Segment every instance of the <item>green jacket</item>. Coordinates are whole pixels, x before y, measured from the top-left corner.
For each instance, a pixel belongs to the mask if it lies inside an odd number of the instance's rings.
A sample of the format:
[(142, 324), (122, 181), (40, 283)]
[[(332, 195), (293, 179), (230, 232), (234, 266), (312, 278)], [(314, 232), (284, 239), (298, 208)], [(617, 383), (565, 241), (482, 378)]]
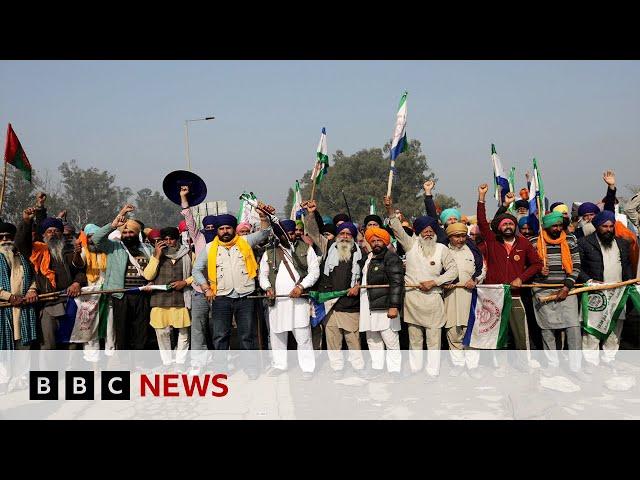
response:
[[(103, 290), (124, 288), (124, 284), (128, 255), (121, 242), (109, 240), (108, 236), (115, 230), (110, 223), (98, 230), (93, 236), (93, 243), (103, 252), (107, 253), (107, 266), (105, 274), (105, 281), (103, 285)], [(120, 299), (125, 295), (122, 293), (115, 293), (113, 296)]]

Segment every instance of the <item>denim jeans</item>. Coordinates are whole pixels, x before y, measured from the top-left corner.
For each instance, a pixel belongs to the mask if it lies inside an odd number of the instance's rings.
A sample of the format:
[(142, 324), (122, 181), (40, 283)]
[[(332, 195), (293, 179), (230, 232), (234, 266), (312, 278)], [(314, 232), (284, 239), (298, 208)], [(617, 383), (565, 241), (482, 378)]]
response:
[(192, 319), (190, 335), (191, 335), (191, 364), (195, 367), (204, 367), (207, 362), (208, 347), (207, 336), (208, 334), (212, 335), (211, 308), (204, 294), (194, 290), (192, 293), (192, 307), (191, 311)]
[[(257, 336), (256, 321), (254, 308), (255, 300), (244, 297), (238, 298), (231, 298), (223, 296), (217, 296), (213, 302), (212, 311), (212, 315), (213, 333), (212, 337), (214, 349), (225, 351), (229, 349), (230, 338), (232, 330), (232, 320), (235, 316), (240, 344), (241, 350), (256, 350), (257, 346)], [(248, 360), (247, 368), (255, 368), (257, 365), (257, 356), (245, 354), (242, 356)]]

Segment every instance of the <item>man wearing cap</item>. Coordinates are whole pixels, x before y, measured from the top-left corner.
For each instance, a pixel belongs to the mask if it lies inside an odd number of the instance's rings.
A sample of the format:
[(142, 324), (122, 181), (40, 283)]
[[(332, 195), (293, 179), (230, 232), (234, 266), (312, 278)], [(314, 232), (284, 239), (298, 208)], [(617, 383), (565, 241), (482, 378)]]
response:
[[(485, 201), (488, 185), (484, 183), (478, 187), (477, 217), (478, 223), (486, 248), (486, 271), (485, 284), (506, 284), (511, 286), (512, 304), (509, 320), (509, 328), (512, 336), (515, 349), (520, 350), (529, 350), (529, 340), (527, 332), (527, 322), (524, 306), (520, 298), (519, 287), (530, 279), (542, 269), (542, 261), (529, 241), (524, 236), (516, 234), (517, 220), (513, 215), (506, 213), (495, 216), (490, 225), (487, 219)], [(506, 366), (501, 365), (497, 375), (502, 375)], [(524, 360), (519, 356), (520, 363), (516, 366), (523, 366)]]
[[(62, 234), (63, 228), (62, 221), (57, 218), (46, 218), (40, 224), (40, 232), (44, 241), (32, 241), (32, 230), (33, 220), (36, 213), (34, 208), (29, 208), (23, 211), (23, 219), (17, 230), (15, 244), (22, 255), (29, 258), (34, 268), (36, 285), (39, 294), (66, 290), (68, 297), (72, 298), (78, 295), (82, 286), (86, 286), (86, 276), (83, 268), (77, 266), (82, 264), (79, 250), (64, 253), (65, 244)], [(56, 333), (59, 323), (66, 316), (66, 297), (60, 297), (43, 303), (40, 312), (40, 317), (43, 339), (41, 347), (44, 351), (56, 349)]]
[(457, 283), (445, 286), (444, 307), (446, 320), (445, 327), (453, 369), (449, 372), (451, 376), (459, 376), (464, 370), (466, 365), (469, 375), (478, 379), (480, 375), (477, 369), (480, 357), (479, 351), (464, 347), (462, 342), (466, 333), (472, 299), (472, 290), (485, 279), (487, 267), (483, 267), (480, 277), (472, 278), (475, 271), (474, 255), (466, 244), (467, 238), (467, 227), (462, 223), (451, 223), (446, 227), (446, 232), (449, 238), (449, 250), (456, 263), (458, 274)]
[[(235, 315), (242, 350), (253, 350), (258, 347), (257, 340), (256, 319), (254, 313), (255, 301), (246, 297), (255, 291), (258, 266), (252, 248), (266, 240), (271, 232), (268, 216), (258, 209), (261, 222), (261, 230), (245, 236), (239, 236), (236, 231), (237, 221), (235, 216), (228, 214), (219, 215), (215, 217), (216, 236), (197, 257), (193, 270), (194, 280), (202, 289), (208, 301), (212, 302), (212, 342), (215, 350), (228, 350), (232, 327), (232, 320)], [(258, 376), (257, 361), (253, 356), (249, 356), (246, 371), (248, 377), (255, 380)], [(262, 208), (273, 211), (273, 207), (260, 204)]]
[(178, 334), (176, 358), (175, 362), (180, 366), (184, 365), (189, 347), (189, 328), (191, 324), (189, 312), (191, 305), (191, 295), (190, 286), (193, 280), (191, 276), (192, 263), (188, 246), (180, 243), (180, 234), (177, 227), (166, 227), (160, 230), (160, 239), (155, 246), (154, 254), (150, 259), (144, 271), (145, 279), (157, 285), (169, 285), (169, 291), (152, 291), (150, 301), (150, 323), (155, 331), (162, 360), (164, 365), (172, 364), (171, 329), (176, 329)]
[[(577, 296), (568, 296), (569, 291), (574, 285), (580, 274), (581, 268), (580, 256), (575, 236), (564, 232), (564, 217), (560, 211), (554, 211), (542, 217), (542, 228), (540, 236), (531, 238), (531, 243), (546, 264), (533, 281), (540, 284), (564, 284), (560, 291), (555, 287), (533, 289), (536, 320), (541, 329), (543, 346), (549, 367), (542, 373), (553, 377), (557, 372), (559, 365), (556, 343), (556, 332), (565, 331), (569, 354), (570, 372), (578, 380), (585, 381), (589, 379), (581, 370), (582, 344)], [(539, 299), (554, 293), (558, 295), (557, 300), (544, 303)]]
[[(578, 281), (584, 283), (616, 283), (635, 278), (630, 259), (630, 247), (628, 241), (615, 235), (615, 213), (608, 211), (603, 211), (595, 216), (591, 222), (595, 228), (595, 232), (582, 238), (578, 241), (581, 263), (581, 269)], [(612, 368), (616, 353), (620, 345), (620, 338), (624, 322), (624, 315), (620, 315), (615, 325), (615, 329), (601, 339), (587, 332), (582, 336), (582, 344), (585, 360), (592, 365), (599, 365), (599, 347), (602, 343), (603, 357), (603, 364)]]
[(401, 362), (399, 334), (401, 327), (399, 314), (404, 294), (404, 271), (402, 261), (398, 255), (387, 248), (391, 240), (390, 234), (384, 229), (374, 226), (369, 226), (365, 231), (365, 239), (371, 247), (371, 251), (368, 255), (363, 268), (362, 285), (390, 285), (386, 288), (360, 289), (360, 305), (359, 328), (360, 332), (366, 332), (367, 344), (371, 355), (373, 372), (377, 373), (382, 371), (385, 361), (384, 351), (386, 346), (387, 351), (386, 362), (388, 371), (393, 374), (399, 374), (401, 370)]
[(0, 222), (0, 301), (10, 303), (11, 306), (0, 308), (0, 350), (19, 350), (30, 349), (31, 344), (36, 338), (36, 312), (32, 305), (37, 299), (37, 289), (32, 267), (27, 257), (18, 251), (14, 243), (16, 232), (16, 228), (12, 223)]
[(423, 361), (422, 354), (425, 336), (428, 350), (426, 370), (428, 382), (439, 376), (440, 364), (441, 334), (446, 321), (442, 291), (442, 285), (453, 281), (459, 276), (455, 260), (448, 248), (436, 240), (434, 229), (438, 221), (428, 216), (418, 217), (413, 224), (414, 236), (408, 236), (394, 212), (391, 197), (384, 196), (384, 203), (390, 218), (390, 224), (395, 236), (406, 252), (406, 261), (405, 284), (421, 286), (407, 290), (404, 302), (404, 321), (410, 325), (408, 329), (411, 353), (410, 358), (410, 366), (413, 374), (422, 369)]
[[(105, 225), (93, 234), (93, 241), (98, 249), (107, 254), (107, 265), (104, 284), (104, 290), (143, 287), (148, 283), (144, 276), (144, 271), (152, 254), (141, 241), (141, 226), (139, 222), (127, 218), (127, 214), (136, 210), (132, 205), (126, 204), (111, 223)], [(115, 340), (117, 350), (129, 349), (134, 350), (140, 350), (148, 348), (154, 343), (151, 336), (156, 336), (152, 333), (149, 323), (150, 306), (148, 293), (141, 292), (134, 294), (115, 293), (111, 295)], [(120, 234), (120, 240), (110, 240), (109, 235), (117, 229)]]
[[(287, 370), (287, 347), (288, 333), (292, 331), (297, 344), (299, 365), (303, 373), (303, 379), (310, 379), (315, 368), (309, 312), (309, 299), (300, 296), (315, 284), (320, 275), (318, 259), (313, 249), (302, 240), (296, 238), (296, 222), (289, 220), (283, 220), (279, 223), (284, 229), (283, 233), (279, 226), (274, 227), (280, 232), (278, 244), (268, 248), (261, 258), (259, 272), (259, 284), (273, 302), (269, 309), (268, 317), (270, 342), (273, 353), (273, 363), (267, 374), (274, 377)], [(276, 298), (277, 295), (288, 296)]]
[(340, 297), (324, 320), (329, 362), (336, 378), (342, 377), (344, 373), (344, 361), (342, 353), (342, 343), (344, 338), (349, 349), (349, 360), (353, 369), (362, 373), (365, 365), (361, 349), (359, 331), (359, 312), (360, 308), (359, 293), (359, 288), (361, 277), (362, 253), (356, 242), (358, 232), (354, 224), (347, 220), (338, 219), (337, 234), (334, 240), (329, 241), (325, 237), (321, 236), (314, 218), (317, 207), (315, 200), (303, 202), (305, 228), (310, 236), (322, 252), (322, 258), (320, 266), (320, 279), (319, 290), (324, 291), (333, 291), (348, 290), (347, 296)]

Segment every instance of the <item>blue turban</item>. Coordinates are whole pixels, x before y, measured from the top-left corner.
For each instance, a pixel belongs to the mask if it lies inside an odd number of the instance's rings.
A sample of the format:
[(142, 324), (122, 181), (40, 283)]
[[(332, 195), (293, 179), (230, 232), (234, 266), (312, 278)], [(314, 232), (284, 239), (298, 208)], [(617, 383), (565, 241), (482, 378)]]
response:
[[(203, 227), (212, 225), (217, 228), (216, 225), (216, 217), (213, 215), (208, 215), (203, 218), (202, 223)], [(201, 230), (205, 238), (206, 243), (213, 241), (217, 233), (216, 230), (206, 230)]]
[(529, 216), (523, 216), (525, 217), (521, 217), (518, 221), (518, 228), (520, 229), (525, 225), (531, 225)]
[(99, 228), (97, 225), (93, 224), (87, 224), (84, 228), (83, 230), (86, 235), (89, 236), (90, 236), (96, 233), (99, 229)]
[(413, 225), (414, 230), (416, 235), (420, 235), (421, 231), (430, 226), (435, 232), (435, 228), (437, 224), (437, 220), (429, 216), (420, 216), (414, 220)]
[(281, 220), (280, 223), (283, 228), (285, 232), (295, 232), (296, 226), (296, 222), (292, 220), (287, 219), (285, 220)]
[(461, 214), (460, 211), (455, 208), (448, 208), (441, 212), (440, 218), (441, 224), (445, 224), (450, 217), (454, 216), (459, 222), (461, 218)]
[(48, 217), (41, 223), (40, 228), (40, 233), (44, 233), (47, 229), (54, 227), (58, 229), (62, 232), (64, 227), (62, 221), (58, 218)]
[(353, 223), (346, 221), (342, 223), (337, 227), (336, 228), (337, 234), (346, 229), (348, 229), (354, 239), (355, 240), (357, 236), (357, 229), (356, 227)]
[(606, 210), (599, 213), (593, 218), (592, 223), (594, 227), (598, 227), (607, 221), (611, 221), (615, 225), (616, 220), (615, 218), (615, 214), (610, 211)]
[(215, 221), (214, 225), (218, 228), (222, 226), (230, 226), (235, 229), (238, 223), (236, 217), (230, 214), (222, 214), (215, 217)]
[(600, 208), (596, 205), (594, 203), (588, 202), (584, 202), (579, 206), (578, 211), (578, 216), (582, 217), (583, 215), (591, 213), (596, 214), (600, 213)]

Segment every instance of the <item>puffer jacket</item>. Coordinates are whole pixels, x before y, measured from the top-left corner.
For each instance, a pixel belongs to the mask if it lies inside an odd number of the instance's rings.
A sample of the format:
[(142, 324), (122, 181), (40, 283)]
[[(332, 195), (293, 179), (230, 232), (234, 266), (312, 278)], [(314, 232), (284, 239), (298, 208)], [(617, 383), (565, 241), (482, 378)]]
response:
[(371, 310), (386, 310), (390, 308), (401, 308), (404, 294), (404, 270), (402, 261), (397, 254), (386, 249), (382, 253), (373, 256), (369, 264), (367, 274), (367, 284), (372, 285), (389, 284), (391, 288), (383, 288), (367, 289), (368, 296)]

